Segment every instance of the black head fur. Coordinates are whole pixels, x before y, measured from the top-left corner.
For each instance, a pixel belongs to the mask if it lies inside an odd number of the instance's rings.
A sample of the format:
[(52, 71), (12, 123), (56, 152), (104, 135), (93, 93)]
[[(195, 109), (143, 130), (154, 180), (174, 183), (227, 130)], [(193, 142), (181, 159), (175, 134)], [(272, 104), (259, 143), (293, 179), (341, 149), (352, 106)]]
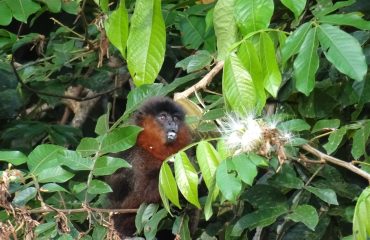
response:
[(140, 121), (141, 117), (145, 115), (149, 115), (154, 117), (161, 113), (161, 112), (165, 112), (171, 115), (172, 116), (176, 116), (179, 120), (183, 121), (185, 117), (185, 113), (181, 106), (174, 101), (168, 97), (156, 96), (158, 97), (152, 97), (144, 102), (138, 110), (135, 115), (135, 121)]

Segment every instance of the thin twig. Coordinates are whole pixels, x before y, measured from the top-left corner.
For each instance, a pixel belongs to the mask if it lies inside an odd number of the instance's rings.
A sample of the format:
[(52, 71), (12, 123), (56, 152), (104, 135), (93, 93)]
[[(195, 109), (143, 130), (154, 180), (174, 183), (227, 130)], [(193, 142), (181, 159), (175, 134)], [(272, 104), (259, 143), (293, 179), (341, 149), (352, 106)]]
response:
[(75, 213), (80, 213), (89, 211), (100, 213), (118, 213), (123, 214), (128, 213), (126, 214), (132, 213), (136, 213), (137, 211), (137, 209), (108, 209), (92, 208), (88, 208), (66, 209), (62, 209), (52, 208), (48, 206), (45, 206), (45, 207), (34, 209), (28, 210), (29, 213), (35, 214), (40, 213), (57, 212), (68, 213), (66, 214)]
[(370, 184), (370, 174), (357, 167), (352, 164), (328, 155), (323, 153), (320, 151), (307, 144), (303, 144), (305, 145), (302, 145), (302, 148), (308, 152), (314, 155), (331, 163), (345, 168), (368, 180)]
[(196, 91), (200, 89), (205, 89), (210, 83), (215, 76), (216, 74), (220, 72), (224, 65), (224, 63), (223, 61), (219, 61), (212, 70), (205, 75), (201, 80), (194, 85), (182, 92), (176, 93), (175, 92), (174, 99), (175, 100), (186, 98)]

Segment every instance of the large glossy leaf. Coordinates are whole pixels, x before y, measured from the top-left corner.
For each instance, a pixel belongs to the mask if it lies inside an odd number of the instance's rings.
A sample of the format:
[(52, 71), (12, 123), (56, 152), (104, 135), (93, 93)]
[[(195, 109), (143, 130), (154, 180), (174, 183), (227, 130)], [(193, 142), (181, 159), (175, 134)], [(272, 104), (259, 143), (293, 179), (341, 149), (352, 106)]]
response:
[(370, 235), (370, 189), (368, 186), (361, 194), (357, 201), (353, 218), (353, 232), (356, 240), (367, 240)]
[(274, 223), (279, 216), (287, 212), (288, 210), (286, 207), (282, 206), (275, 206), (277, 207), (259, 209), (251, 213), (249, 213), (239, 219), (235, 224), (232, 229), (232, 236), (240, 236), (244, 229), (253, 229), (257, 227), (264, 227)]
[(275, 53), (275, 49), (273, 41), (267, 33), (262, 32), (260, 35), (259, 50), (260, 57), (261, 61), (261, 66), (263, 70), (264, 80), (264, 86), (267, 91), (274, 97), (276, 97), (282, 80), (282, 78), (277, 61)]
[(129, 70), (136, 86), (153, 83), (163, 63), (165, 50), (166, 36), (165, 27), (161, 11), (161, 0), (137, 0), (135, 6), (135, 10), (131, 20), (130, 31), (127, 44), (127, 61)]
[(262, 68), (260, 60), (257, 51), (254, 46), (250, 40), (245, 40), (240, 46), (237, 54), (240, 60), (245, 68), (250, 74), (252, 78), (257, 96), (257, 104), (255, 108), (256, 113), (259, 113), (265, 105), (266, 101), (266, 96), (264, 86), (264, 77)]
[(198, 198), (198, 188), (197, 190), (198, 182), (198, 178), (197, 173), (187, 156), (184, 152), (179, 152), (175, 157), (175, 172), (176, 182), (180, 191), (187, 201), (188, 201), (200, 209), (200, 204)]
[(237, 170), (238, 175), (242, 181), (251, 186), (253, 183), (254, 179), (257, 175), (257, 169), (256, 165), (252, 162), (246, 154), (242, 154), (233, 157), (232, 160), (235, 166), (236, 172)]
[(321, 130), (330, 129), (337, 129), (340, 125), (340, 120), (338, 119), (325, 119), (317, 121), (313, 127), (311, 132), (313, 133), (317, 132)]
[(236, 202), (236, 200), (240, 193), (242, 188), (242, 184), (240, 180), (235, 176), (235, 172), (231, 171), (236, 169), (231, 159), (227, 159), (223, 161), (222, 161), (220, 165), (218, 167), (216, 173), (216, 182), (224, 197), (232, 202)]
[(30, 169), (30, 173), (36, 176), (42, 171), (51, 167), (55, 167), (59, 165), (58, 159), (60, 152), (64, 150), (64, 148), (59, 146), (47, 144), (43, 144), (38, 146), (29, 154), (27, 162), (28, 168)]
[(356, 12), (345, 14), (335, 14), (323, 16), (319, 18), (319, 22), (326, 23), (334, 25), (344, 25), (351, 26), (364, 30), (370, 30), (370, 21), (367, 21), (362, 18), (362, 14)]
[(183, 14), (185, 15), (179, 15), (179, 29), (182, 34), (181, 35), (181, 39), (184, 46), (189, 49), (198, 49), (204, 43), (205, 39), (205, 31), (206, 25), (204, 17), (193, 15)]
[(92, 179), (90, 186), (88, 186), (88, 190), (87, 188), (88, 193), (93, 194), (101, 194), (105, 193), (112, 192), (112, 190), (110, 186), (106, 183), (102, 181), (94, 179), (93, 181)]
[(84, 157), (91, 155), (99, 151), (100, 147), (99, 142), (96, 140), (98, 139), (92, 138), (87, 137), (82, 139), (76, 150), (78, 152)]
[(315, 187), (308, 186), (304, 188), (309, 191), (318, 197), (322, 200), (330, 204), (337, 205), (338, 205), (337, 196), (336, 198), (336, 193), (331, 189), (315, 188), (317, 187)]
[(274, 10), (274, 0), (236, 0), (235, 5), (235, 9), (234, 13), (237, 24), (244, 36), (249, 33), (263, 29), (268, 27)]
[(296, 19), (298, 19), (298, 18), (303, 11), (305, 7), (307, 0), (281, 0), (282, 3), (293, 12)]
[(67, 171), (61, 167), (60, 166), (56, 166), (54, 167), (46, 168), (44, 169), (39, 173), (38, 180), (41, 183), (51, 182), (62, 183), (67, 181), (73, 177), (75, 175), (74, 174)]
[(301, 205), (299, 206), (293, 210), (293, 212), (286, 217), (296, 222), (301, 222), (303, 223), (309, 228), (313, 231), (314, 231), (317, 224), (318, 224), (319, 218), (315, 208), (309, 205)]
[(333, 153), (338, 147), (347, 131), (348, 130), (344, 127), (342, 127), (335, 131), (330, 134), (328, 139), (328, 143), (324, 144), (323, 146), (324, 148), (327, 152), (329, 154)]
[(103, 114), (103, 115), (99, 117), (97, 123), (96, 122), (95, 133), (97, 133), (99, 135), (103, 135), (107, 133), (109, 130), (109, 114)]
[(190, 234), (189, 225), (189, 216), (187, 215), (181, 215), (183, 216), (176, 217), (176, 219), (172, 228), (172, 233), (179, 237), (180, 240), (190, 240), (192, 239)]
[(175, 178), (173, 175), (172, 171), (168, 163), (164, 162), (161, 167), (160, 173), (159, 176), (159, 184), (166, 197), (176, 206), (181, 209), (181, 204), (180, 206), (179, 200), (178, 191)]
[(35, 2), (31, 0), (5, 0), (8, 6), (11, 10), (14, 18), (22, 22), (26, 23), (29, 16), (36, 12), (41, 8), (40, 5)]
[(231, 54), (226, 60), (225, 62), (223, 74), (222, 84), (225, 101), (226, 101), (233, 111), (244, 114), (247, 112), (254, 112), (255, 105), (257, 101), (257, 96), (255, 88), (253, 82), (249, 73), (244, 67), (239, 59), (235, 54)]
[(234, 17), (234, 10), (235, 0), (219, 0), (216, 4), (214, 9), (214, 13), (213, 17), (215, 34), (217, 39), (217, 47), (218, 53), (217, 58), (220, 60), (224, 60), (229, 53), (229, 48), (232, 44), (236, 42), (237, 38), (237, 28), (236, 23)]
[(209, 66), (213, 58), (211, 54), (208, 51), (204, 50), (200, 50), (195, 53), (195, 54), (188, 57), (178, 62), (175, 67), (179, 68), (180, 67), (185, 70), (189, 73), (197, 71), (207, 66)]
[(93, 174), (96, 176), (104, 176), (113, 174), (116, 170), (123, 167), (128, 168), (132, 166), (126, 161), (124, 159), (107, 156), (103, 156), (97, 159), (93, 170)]
[(196, 150), (197, 160), (204, 179), (206, 185), (209, 190), (211, 186), (216, 172), (217, 167), (221, 161), (221, 159), (218, 153), (210, 143), (205, 141), (201, 141), (198, 145)]
[(368, 142), (370, 134), (370, 122), (368, 121), (364, 123), (363, 124), (358, 130), (356, 130), (353, 136), (353, 143), (351, 151), (352, 156), (356, 159), (360, 158), (362, 155), (367, 154), (366, 151), (367, 142)]
[(117, 128), (112, 131), (106, 135), (102, 142), (102, 144), (101, 148), (103, 153), (114, 153), (126, 150), (134, 145), (136, 141), (137, 136), (141, 130), (141, 128), (136, 126), (127, 126), (125, 127)]
[(67, 166), (67, 167), (77, 171), (82, 170), (92, 170), (93, 168), (93, 162), (91, 159), (85, 158), (82, 157), (81, 154), (75, 151), (67, 150), (61, 150), (58, 159), (59, 164), (62, 165)]
[(297, 90), (307, 95), (312, 91), (315, 85), (315, 75), (319, 66), (319, 57), (317, 51), (318, 47), (317, 32), (317, 28), (310, 29), (303, 42), (301, 46), (297, 57), (294, 62), (295, 84)]
[(27, 156), (21, 152), (17, 151), (0, 151), (0, 161), (3, 161), (8, 162), (12, 164), (17, 166), (18, 165), (25, 163), (27, 160)]
[(301, 47), (303, 42), (306, 38), (307, 33), (310, 29), (311, 24), (308, 22), (303, 24), (298, 28), (287, 38), (285, 43), (281, 50), (282, 58), (282, 62), (285, 63), (289, 58), (298, 53), (298, 52)]
[(363, 80), (365, 75), (367, 71), (367, 66), (363, 52), (361, 47), (358, 41), (354, 37), (338, 28), (338, 27), (326, 24), (318, 26), (318, 38), (322, 47), (323, 47), (324, 53), (327, 59), (341, 72), (358, 81)]
[(105, 25), (106, 33), (110, 41), (120, 52), (123, 57), (126, 58), (126, 48), (128, 36), (128, 26), (129, 26), (127, 9), (126, 9), (125, 5), (125, 1), (120, 1), (119, 7), (109, 15), (108, 19), (105, 23)]
[(1, 1), (0, 4), (0, 25), (6, 25), (10, 24), (10, 23), (12, 19), (12, 14), (11, 10), (8, 6), (5, 1)]
[(311, 128), (309, 124), (308, 124), (302, 119), (294, 119), (280, 123), (276, 126), (280, 129), (284, 131), (303, 131), (308, 130)]

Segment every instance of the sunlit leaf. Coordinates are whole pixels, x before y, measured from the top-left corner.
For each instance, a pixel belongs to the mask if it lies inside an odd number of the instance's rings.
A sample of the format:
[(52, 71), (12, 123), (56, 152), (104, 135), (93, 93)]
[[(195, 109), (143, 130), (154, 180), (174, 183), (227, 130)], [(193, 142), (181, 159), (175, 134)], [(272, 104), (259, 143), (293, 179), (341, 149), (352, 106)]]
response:
[(136, 86), (153, 83), (158, 74), (164, 59), (166, 36), (164, 21), (162, 16), (161, 7), (161, 0), (136, 0), (134, 15), (131, 18), (130, 33), (127, 42), (127, 60), (128, 68)]
[(287, 218), (292, 220), (295, 222), (301, 222), (304, 224), (313, 231), (315, 230), (315, 228), (319, 221), (319, 218), (315, 208), (309, 205), (301, 205), (299, 206), (293, 210), (293, 212), (287, 216)]
[(330, 204), (337, 205), (338, 205), (337, 196), (336, 198), (336, 193), (331, 189), (315, 188), (317, 187), (315, 187), (308, 186), (304, 188), (309, 191), (318, 197), (322, 200)]
[(161, 168), (159, 176), (159, 182), (160, 186), (164, 193), (167, 198), (176, 206), (181, 209), (181, 206), (179, 202), (178, 190), (177, 187), (175, 177), (174, 177), (170, 167), (169, 167), (168, 163), (164, 162), (161, 167)]

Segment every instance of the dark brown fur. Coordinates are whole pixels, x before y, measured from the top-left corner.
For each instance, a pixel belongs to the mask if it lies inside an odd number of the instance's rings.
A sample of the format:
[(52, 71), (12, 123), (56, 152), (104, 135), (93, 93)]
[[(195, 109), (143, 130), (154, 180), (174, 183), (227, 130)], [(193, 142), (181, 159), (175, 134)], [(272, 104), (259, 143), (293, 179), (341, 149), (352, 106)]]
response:
[[(164, 110), (170, 114), (179, 112), (184, 115), (182, 108), (168, 98), (160, 97), (156, 97), (146, 102), (139, 110), (135, 117), (135, 124), (142, 127), (143, 131), (139, 135), (135, 146), (122, 154), (122, 157), (129, 161), (132, 165), (132, 169), (122, 169), (106, 179), (114, 191), (109, 196), (112, 208), (133, 209), (139, 208), (142, 203), (158, 203), (161, 201), (158, 189), (158, 185), (159, 171), (162, 163), (166, 158), (180, 150), (191, 142), (191, 135), (187, 126), (183, 121), (183, 115), (181, 118), (180, 126), (175, 143), (166, 144), (165, 134), (160, 124), (156, 120), (154, 115), (159, 113)], [(123, 236), (131, 236), (135, 231), (134, 219), (136, 214), (118, 214), (113, 217), (115, 229)]]

